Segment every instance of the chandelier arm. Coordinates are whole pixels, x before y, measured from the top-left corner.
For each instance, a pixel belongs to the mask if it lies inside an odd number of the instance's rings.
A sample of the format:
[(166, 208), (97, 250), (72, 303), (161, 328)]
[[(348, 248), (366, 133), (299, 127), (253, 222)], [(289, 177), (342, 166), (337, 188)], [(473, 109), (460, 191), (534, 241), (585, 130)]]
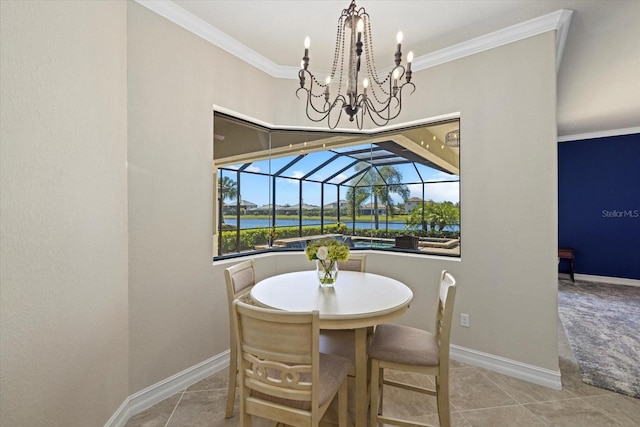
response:
[(397, 65), (399, 66), (395, 66), (391, 71), (390, 75), (394, 74), (393, 73), (396, 69), (400, 71), (399, 72), (397, 80), (399, 81), (403, 79), (405, 77), (406, 71), (405, 67), (401, 65)]
[(359, 130), (362, 130), (364, 121), (364, 113), (361, 108), (361, 113), (355, 115), (355, 119), (356, 125)]
[(381, 127), (387, 125), (392, 118), (389, 113), (386, 117), (382, 115), (383, 111), (390, 109), (388, 104), (384, 109), (380, 110), (376, 110), (368, 99), (367, 101), (366, 107), (363, 108), (363, 112), (367, 112), (366, 113), (375, 125)]
[(358, 104), (358, 110), (355, 117), (356, 124), (359, 130), (362, 130), (364, 124), (364, 120), (367, 113), (368, 108), (368, 100), (365, 95), (361, 95)]
[(321, 121), (323, 120), (325, 116), (321, 117), (320, 119), (316, 119), (310, 115), (309, 111), (309, 107), (316, 111), (320, 114), (323, 114), (323, 112), (316, 109), (313, 104), (309, 90), (305, 88), (299, 88), (296, 92), (296, 97), (297, 95), (299, 99), (298, 93), (300, 90), (304, 90), (307, 96), (306, 97), (305, 108), (307, 117), (311, 120), (315, 122)]
[[(372, 103), (367, 98), (367, 114), (377, 126), (384, 126), (390, 121), (398, 117), (401, 111), (402, 105), (402, 93), (407, 86), (411, 86), (412, 90), (409, 95), (413, 94), (415, 91), (415, 85), (411, 81), (400, 86), (396, 97), (391, 97), (383, 109), (378, 110), (374, 108)], [(396, 107), (392, 106), (392, 100), (396, 100)], [(395, 114), (390, 114), (394, 110)], [(382, 114), (386, 111), (386, 115)]]
[[(323, 110), (318, 110), (313, 103), (313, 95), (311, 91), (305, 87), (301, 87), (296, 90), (296, 95), (299, 100), (300, 98), (299, 93), (301, 90), (305, 92), (306, 96), (306, 110), (308, 118), (313, 121), (319, 121), (323, 120), (326, 115), (328, 110), (326, 108), (326, 102)], [(309, 113), (309, 107), (319, 114), (323, 115), (322, 119), (317, 120), (312, 117)]]
[[(312, 98), (308, 98), (307, 109), (307, 116), (314, 121), (321, 121), (329, 115), (332, 110), (339, 102), (344, 104), (344, 96), (340, 95), (336, 97), (332, 103), (330, 103), (327, 101), (324, 102), (322, 109), (317, 108), (314, 104)], [(313, 120), (309, 114), (309, 106), (316, 113), (323, 116), (318, 120)]]
[[(309, 71), (305, 69), (301, 69), (298, 73), (300, 82), (300, 88), (295, 92), (299, 99), (299, 97), (297, 94), (300, 89), (303, 89), (309, 92), (309, 96), (314, 96), (312, 97), (318, 98), (323, 96), (327, 85), (323, 84), (317, 80), (313, 74)], [(321, 93), (315, 94), (314, 92), (314, 83), (322, 89)], [(309, 88), (306, 87), (306, 83), (307, 79), (304, 75), (309, 75)]]
[(328, 110), (326, 117), (327, 117), (327, 124), (330, 129), (335, 129), (337, 126), (340, 120), (343, 110), (344, 101), (344, 97), (341, 97), (340, 102), (341, 100), (341, 104), (340, 108), (337, 108), (338, 112), (338, 115), (334, 124), (332, 126), (331, 121), (331, 112), (334, 111), (334, 106), (337, 105), (338, 98), (337, 97), (334, 101), (332, 108)]
[[(387, 99), (392, 96), (393, 92), (393, 73), (395, 70), (399, 70), (399, 74), (396, 80), (401, 81), (404, 76), (405, 76), (406, 72), (405, 68), (401, 65), (393, 68), (388, 74), (384, 81), (380, 83), (376, 80), (377, 84), (374, 86), (372, 86), (372, 92), (375, 99), (379, 104), (383, 105), (388, 101), (381, 101), (377, 93), (375, 88), (382, 92)], [(389, 87), (389, 91), (385, 90), (384, 86), (388, 81)]]
[(414, 84), (411, 82), (406, 82), (401, 86), (400, 91), (401, 92), (404, 87), (408, 85), (412, 87), (412, 91), (408, 94), (411, 95), (415, 92), (416, 89), (415, 84)]
[[(307, 96), (305, 111), (308, 119), (314, 122), (320, 122), (326, 119), (330, 129), (334, 129), (340, 120), (342, 112), (342, 107), (345, 103), (345, 97), (339, 94), (330, 105), (327, 101), (324, 105), (322, 109), (318, 109), (313, 103), (313, 99), (310, 92), (307, 88), (300, 88), (295, 92), (299, 99), (298, 92), (303, 89)], [(334, 125), (331, 124), (331, 112), (337, 110), (335, 109), (339, 104), (341, 108), (337, 108), (339, 113)]]
[[(373, 103), (370, 103), (371, 108), (368, 110), (368, 114), (371, 119), (376, 125), (381, 126), (386, 125), (389, 121), (398, 116), (401, 109), (401, 103), (397, 97), (397, 88), (394, 92), (393, 87), (393, 83), (392, 79), (389, 79), (389, 92), (393, 94), (389, 96), (385, 102), (383, 103), (376, 99), (379, 104), (385, 106), (380, 109), (374, 107)], [(398, 110), (395, 115), (391, 116), (392, 102), (395, 99)], [(382, 120), (384, 122), (377, 122), (376, 117)], [(384, 114), (386, 110), (386, 115)]]

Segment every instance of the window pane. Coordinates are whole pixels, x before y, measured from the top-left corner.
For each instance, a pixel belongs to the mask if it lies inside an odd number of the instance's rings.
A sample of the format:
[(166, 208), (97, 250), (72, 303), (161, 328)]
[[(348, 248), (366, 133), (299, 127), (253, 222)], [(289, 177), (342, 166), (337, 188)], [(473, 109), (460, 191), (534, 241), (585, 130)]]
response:
[(446, 145), (446, 133), (459, 132), (459, 121), (453, 121), (395, 130), (369, 136), (356, 133), (272, 130), (229, 119), (220, 126), (217, 112), (214, 116), (214, 129), (225, 134), (214, 139), (214, 162), (218, 168), (219, 197), (216, 201), (219, 234), (217, 254), (248, 253), (257, 250), (276, 250), (281, 247), (302, 249), (309, 235), (340, 234), (354, 243), (354, 249), (365, 248), (380, 250), (407, 250), (419, 253), (460, 256), (460, 234), (459, 143)]

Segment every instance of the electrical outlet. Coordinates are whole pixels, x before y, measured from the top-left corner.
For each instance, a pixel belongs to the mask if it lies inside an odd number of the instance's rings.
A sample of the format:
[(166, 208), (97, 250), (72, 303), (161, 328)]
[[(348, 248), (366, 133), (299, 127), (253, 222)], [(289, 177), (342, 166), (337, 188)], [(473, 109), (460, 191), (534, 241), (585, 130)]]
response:
[(470, 322), (469, 315), (465, 313), (461, 313), (460, 318), (460, 323), (462, 327), (470, 327)]

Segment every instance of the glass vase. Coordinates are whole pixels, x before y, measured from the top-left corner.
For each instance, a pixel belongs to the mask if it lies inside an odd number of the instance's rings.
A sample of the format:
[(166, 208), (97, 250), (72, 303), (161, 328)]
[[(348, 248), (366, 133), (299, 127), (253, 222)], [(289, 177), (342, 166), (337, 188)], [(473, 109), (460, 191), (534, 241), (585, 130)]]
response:
[(333, 287), (337, 279), (339, 270), (338, 267), (338, 260), (316, 260), (316, 266), (319, 283), (321, 287), (326, 288)]

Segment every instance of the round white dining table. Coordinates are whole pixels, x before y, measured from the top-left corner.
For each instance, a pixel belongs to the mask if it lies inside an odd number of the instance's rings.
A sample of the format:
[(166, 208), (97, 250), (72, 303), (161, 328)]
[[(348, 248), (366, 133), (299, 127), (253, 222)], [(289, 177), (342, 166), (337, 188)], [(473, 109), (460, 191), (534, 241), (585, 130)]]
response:
[(366, 427), (368, 402), (367, 379), (367, 328), (392, 320), (402, 315), (408, 308), (413, 296), (411, 289), (400, 281), (377, 274), (349, 271), (341, 271), (333, 288), (323, 288), (319, 286), (316, 270), (280, 274), (264, 279), (255, 284), (250, 293), (252, 299), (260, 306), (289, 311), (319, 311), (320, 329), (355, 329), (355, 427)]

